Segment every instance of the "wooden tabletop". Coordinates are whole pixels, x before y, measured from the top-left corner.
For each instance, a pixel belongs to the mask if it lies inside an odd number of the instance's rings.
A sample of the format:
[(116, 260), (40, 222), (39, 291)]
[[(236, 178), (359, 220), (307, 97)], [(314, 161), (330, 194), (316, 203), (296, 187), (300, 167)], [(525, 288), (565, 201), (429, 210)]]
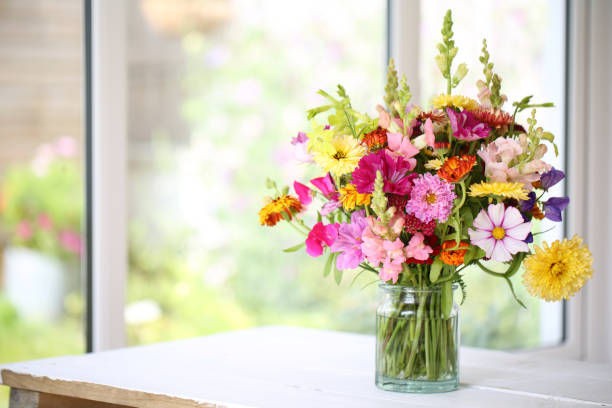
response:
[(442, 394), (418, 395), (381, 391), (374, 386), (374, 338), (370, 336), (308, 329), (272, 327), (240, 331), (178, 341), (77, 356), (60, 357), (0, 366), (3, 384), (16, 388), (133, 407), (162, 408), (192, 407), (307, 408), (345, 407), (355, 408), (436, 407), (470, 408), (483, 407), (612, 407), (612, 366), (546, 358), (523, 354), (463, 348), (461, 352), (460, 379), (462, 384), (458, 391)]

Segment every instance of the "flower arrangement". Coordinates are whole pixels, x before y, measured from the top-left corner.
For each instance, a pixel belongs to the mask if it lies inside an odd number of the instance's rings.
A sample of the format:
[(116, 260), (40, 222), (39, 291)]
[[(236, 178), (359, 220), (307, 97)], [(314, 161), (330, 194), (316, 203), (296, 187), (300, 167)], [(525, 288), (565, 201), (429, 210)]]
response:
[[(378, 322), (378, 350), (377, 369), (384, 378), (442, 380), (456, 376), (456, 328), (451, 321), (453, 311), (452, 286), (464, 287), (462, 272), (471, 265), (506, 282), (514, 295), (511, 278), (524, 265), (523, 282), (530, 293), (548, 301), (568, 299), (592, 276), (591, 253), (578, 237), (540, 246), (533, 246), (534, 220), (546, 219), (559, 222), (569, 202), (568, 197), (547, 197), (550, 188), (562, 180), (566, 174), (542, 160), (550, 147), (558, 154), (553, 135), (537, 126), (536, 108), (553, 107), (551, 103), (533, 104), (531, 95), (513, 103), (511, 111), (503, 110), (508, 98), (501, 92), (502, 78), (496, 73), (484, 39), (481, 58), (484, 77), (476, 83), (477, 99), (451, 94), (469, 71), (463, 63), (452, 69), (457, 50), (453, 38), (451, 11), (444, 18), (436, 62), (447, 84), (446, 93), (433, 97), (429, 109), (410, 103), (411, 93), (404, 77), (399, 79), (392, 59), (389, 65), (384, 99), (386, 106), (377, 105), (378, 118), (355, 110), (345, 89), (338, 84), (337, 97), (320, 90), (327, 103), (306, 112), (313, 129), (307, 133), (300, 132), (292, 141), (298, 160), (318, 166), (324, 175), (309, 181), (310, 185), (294, 181), (295, 196), (286, 187), (279, 191), (275, 182), (268, 180), (268, 186), (277, 192), (259, 212), (260, 223), (271, 227), (284, 220), (304, 236), (304, 242), (285, 251), (296, 251), (304, 247), (311, 257), (327, 256), (324, 275), (334, 270), (338, 282), (344, 270), (357, 269), (377, 274), (383, 284), (437, 292), (428, 298), (419, 294), (420, 302), (407, 320), (401, 320), (406, 310), (400, 305)], [(316, 222), (309, 227), (302, 214), (309, 209), (316, 211)], [(503, 271), (493, 270), (483, 262), (489, 260), (507, 264)], [(517, 113), (532, 109), (526, 124), (517, 123)], [(315, 119), (327, 112), (327, 124), (319, 124)]]

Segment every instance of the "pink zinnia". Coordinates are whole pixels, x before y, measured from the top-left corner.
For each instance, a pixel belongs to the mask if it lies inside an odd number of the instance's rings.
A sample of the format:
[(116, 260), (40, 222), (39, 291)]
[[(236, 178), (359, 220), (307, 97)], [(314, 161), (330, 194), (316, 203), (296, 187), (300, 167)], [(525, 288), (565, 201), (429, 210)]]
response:
[(457, 113), (452, 108), (447, 108), (446, 111), (452, 128), (453, 134), (457, 139), (467, 141), (472, 141), (484, 138), (489, 136), (491, 129), (487, 124), (478, 121), (471, 112), (465, 111)]
[(330, 246), (334, 243), (338, 235), (339, 224), (331, 224), (325, 225), (321, 222), (314, 225), (305, 242), (306, 244), (306, 251), (310, 256), (315, 257), (322, 255), (323, 251), (323, 245)]
[(524, 242), (531, 230), (531, 222), (525, 222), (518, 209), (514, 207), (509, 207), (505, 208), (503, 203), (499, 204), (490, 204), (487, 211), (482, 209), (472, 224), (475, 229), (468, 229), (471, 243), (483, 249), (489, 259), (500, 262), (506, 262), (512, 260), (512, 255), (521, 252), (529, 252), (528, 244)]
[(338, 230), (338, 236), (329, 249), (333, 252), (341, 252), (337, 258), (336, 265), (339, 270), (352, 269), (356, 268), (363, 260), (364, 256), (361, 248), (363, 232), (368, 225), (363, 210), (352, 214), (350, 223), (341, 223)]
[(381, 171), (384, 182), (384, 192), (393, 194), (406, 195), (410, 193), (412, 186), (411, 182), (417, 175), (410, 173), (411, 165), (401, 157), (392, 157), (389, 153), (384, 150), (379, 150), (378, 152), (372, 153), (360, 159), (358, 166), (353, 172), (352, 177), (357, 190), (360, 194), (372, 193), (374, 189), (374, 183), (377, 171)]
[(410, 195), (410, 199), (406, 205), (406, 213), (414, 215), (422, 221), (427, 223), (434, 219), (440, 222), (445, 222), (451, 214), (453, 202), (456, 196), (452, 189), (452, 185), (441, 179), (436, 175), (426, 173), (413, 181), (413, 187)]

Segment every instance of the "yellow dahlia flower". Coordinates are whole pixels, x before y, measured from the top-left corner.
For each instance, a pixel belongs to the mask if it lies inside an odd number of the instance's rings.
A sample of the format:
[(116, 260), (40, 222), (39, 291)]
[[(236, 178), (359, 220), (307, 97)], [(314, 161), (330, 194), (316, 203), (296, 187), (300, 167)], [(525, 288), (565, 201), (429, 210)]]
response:
[(489, 183), (482, 182), (482, 183), (473, 184), (470, 189), (470, 196), (475, 197), (489, 196), (493, 195), (505, 198), (513, 198), (519, 200), (528, 200), (528, 193), (524, 188), (524, 183), (499, 182)]
[(586, 281), (592, 277), (592, 256), (587, 246), (582, 244), (582, 238), (575, 236), (571, 240), (555, 241), (550, 247), (545, 241), (542, 247), (535, 246), (535, 253), (527, 257), (524, 262), (525, 271), (523, 275), (523, 283), (530, 294), (548, 301), (555, 301), (569, 298), (582, 288)]
[(431, 102), (432, 106), (436, 109), (442, 109), (448, 107), (460, 108), (465, 110), (472, 111), (478, 110), (479, 106), (478, 102), (470, 98), (464, 96), (458, 95), (452, 95), (442, 94), (433, 98)]
[(366, 154), (366, 148), (360, 144), (358, 140), (351, 136), (346, 135), (334, 137), (330, 140), (325, 148), (320, 150), (315, 145), (312, 150), (314, 161), (326, 172), (332, 172), (338, 176), (350, 173), (357, 167), (359, 160)]
[(354, 210), (355, 206), (364, 205), (369, 205), (371, 198), (371, 194), (366, 194), (358, 193), (354, 184), (349, 184), (339, 190), (340, 194), (340, 200), (345, 210)]

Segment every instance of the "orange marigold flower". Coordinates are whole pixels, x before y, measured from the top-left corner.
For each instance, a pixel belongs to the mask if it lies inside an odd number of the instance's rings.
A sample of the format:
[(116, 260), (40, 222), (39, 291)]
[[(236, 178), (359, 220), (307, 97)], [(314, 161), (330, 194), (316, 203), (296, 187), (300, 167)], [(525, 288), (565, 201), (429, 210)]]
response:
[(363, 137), (362, 142), (363, 145), (367, 146), (370, 151), (377, 151), (386, 147), (387, 143), (387, 131), (379, 126), (374, 130), (368, 133)]
[(491, 108), (487, 109), (485, 108), (481, 108), (475, 111), (471, 111), (475, 119), (481, 122), (485, 123), (490, 127), (496, 129), (504, 129), (508, 126), (512, 124), (513, 120), (512, 115), (499, 109)]
[(462, 264), (464, 260), (464, 257), (468, 249), (461, 249), (449, 250), (447, 249), (458, 247), (465, 248), (469, 248), (469, 244), (465, 242), (459, 242), (459, 246), (454, 240), (445, 241), (442, 245), (442, 250), (440, 254), (440, 259), (445, 263), (449, 265), (453, 265), (458, 266)]
[(285, 217), (283, 213), (290, 219), (292, 218), (293, 214), (302, 211), (302, 205), (298, 199), (290, 195), (283, 195), (268, 202), (259, 212), (259, 220), (261, 225), (274, 226)]
[(461, 156), (455, 156), (451, 157), (445, 161), (440, 169), (438, 170), (437, 175), (441, 178), (449, 182), (457, 182), (470, 172), (476, 162), (476, 157), (473, 155), (465, 155)]

